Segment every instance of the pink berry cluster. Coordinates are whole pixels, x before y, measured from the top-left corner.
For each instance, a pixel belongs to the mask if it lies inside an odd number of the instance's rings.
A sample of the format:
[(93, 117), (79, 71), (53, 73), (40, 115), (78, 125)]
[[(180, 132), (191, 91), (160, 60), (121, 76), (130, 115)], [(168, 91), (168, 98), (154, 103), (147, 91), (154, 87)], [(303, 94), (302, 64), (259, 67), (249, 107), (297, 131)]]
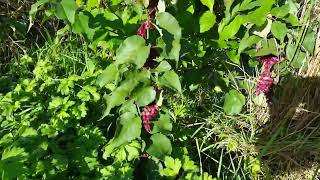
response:
[(149, 3), (148, 10), (149, 20), (147, 20), (142, 23), (137, 31), (137, 35), (138, 35), (144, 38), (145, 40), (147, 37), (147, 30), (149, 29), (153, 29), (154, 27), (152, 23), (153, 18), (154, 19), (156, 11), (157, 11), (158, 0), (150, 0)]
[(151, 120), (157, 116), (159, 112), (159, 106), (156, 104), (150, 104), (152, 105), (145, 106), (142, 113), (143, 125), (145, 130), (150, 133), (151, 131)]
[(257, 96), (258, 95), (262, 93), (265, 93), (268, 97), (270, 94), (270, 92), (273, 84), (273, 80), (271, 74), (271, 69), (273, 65), (279, 62), (279, 58), (277, 57), (261, 57), (260, 59), (259, 57), (259, 62), (264, 64), (264, 67), (263, 72), (260, 78), (259, 79), (256, 91)]

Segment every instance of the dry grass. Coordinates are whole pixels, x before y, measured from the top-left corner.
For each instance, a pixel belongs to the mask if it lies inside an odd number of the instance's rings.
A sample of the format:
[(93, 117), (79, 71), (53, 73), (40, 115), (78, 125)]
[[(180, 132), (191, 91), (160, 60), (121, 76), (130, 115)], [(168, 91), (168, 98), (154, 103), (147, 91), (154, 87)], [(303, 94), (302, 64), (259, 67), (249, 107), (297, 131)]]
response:
[(267, 123), (261, 126), (261, 132), (259, 138), (260, 148), (263, 153), (261, 154), (264, 164), (268, 166), (272, 179), (293, 179), (291, 180), (320, 178), (319, 172), (317, 172), (320, 165), (320, 77), (320, 27), (317, 34), (316, 48), (314, 55), (309, 61), (308, 68), (299, 70), (298, 74), (284, 77), (275, 88), (272, 103), (268, 108), (256, 108), (257, 112), (257, 120), (264, 123), (268, 117)]

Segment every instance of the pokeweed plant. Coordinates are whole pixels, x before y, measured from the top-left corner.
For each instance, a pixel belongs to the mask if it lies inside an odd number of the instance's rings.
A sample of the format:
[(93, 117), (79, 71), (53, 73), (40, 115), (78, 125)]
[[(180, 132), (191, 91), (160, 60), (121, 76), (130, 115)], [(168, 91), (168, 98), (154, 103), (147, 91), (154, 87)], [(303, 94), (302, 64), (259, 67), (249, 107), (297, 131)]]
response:
[[(134, 174), (136, 164), (142, 154), (150, 159), (162, 176), (173, 178), (185, 175), (192, 179), (200, 173), (194, 169), (194, 175), (180, 174), (188, 171), (188, 167), (181, 160), (168, 157), (175, 148), (171, 144), (169, 135), (172, 130), (172, 113), (166, 105), (163, 95), (171, 91), (183, 94), (180, 79), (187, 81), (190, 77), (182, 76), (179, 68), (191, 70), (214, 63), (214, 68), (209, 70), (214, 77), (215, 88), (225, 92), (224, 111), (229, 115), (239, 114), (246, 102), (239, 85), (242, 81), (234, 78), (241, 73), (237, 67), (227, 65), (232, 63), (239, 65), (245, 63), (254, 64), (253, 58), (268, 56), (276, 56), (280, 59), (284, 58), (285, 51), (293, 52), (293, 50), (312, 51), (310, 47), (302, 48), (296, 44), (293, 49), (286, 41), (294, 41), (297, 31), (305, 32), (305, 28), (297, 19), (297, 4), (291, 0), (283, 1), (246, 0), (242, 1), (224, 1), (224, 7), (220, 8), (213, 0), (181, 0), (175, 1), (153, 0), (148, 1), (118, 0), (105, 1), (95, 0), (39, 0), (30, 9), (30, 29), (37, 14), (41, 14), (44, 20), (55, 17), (62, 21), (64, 26), (57, 33), (52, 55), (59, 57), (57, 50), (67, 34), (75, 33), (83, 36), (88, 47), (99, 61), (86, 61), (86, 66), (81, 68), (81, 72), (65, 75), (58, 71), (66, 63), (46, 58), (37, 61), (31, 74), (16, 85), (14, 89), (0, 98), (3, 133), (1, 137), (2, 157), (0, 165), (3, 179), (47, 177), (88, 177), (92, 175), (104, 179), (131, 178)], [(225, 51), (231, 62), (214, 59), (214, 47)], [(31, 153), (32, 147), (37, 147), (40, 155)], [(298, 54), (294, 51), (288, 60), (292, 61)], [(30, 143), (34, 137), (42, 140)], [(188, 86), (191, 91), (197, 86)], [(31, 162), (31, 157), (40, 161)], [(211, 176), (202, 174), (202, 177), (211, 178)], [(270, 83), (270, 78), (268, 73), (268, 88)], [(10, 167), (16, 167), (13, 173)]]

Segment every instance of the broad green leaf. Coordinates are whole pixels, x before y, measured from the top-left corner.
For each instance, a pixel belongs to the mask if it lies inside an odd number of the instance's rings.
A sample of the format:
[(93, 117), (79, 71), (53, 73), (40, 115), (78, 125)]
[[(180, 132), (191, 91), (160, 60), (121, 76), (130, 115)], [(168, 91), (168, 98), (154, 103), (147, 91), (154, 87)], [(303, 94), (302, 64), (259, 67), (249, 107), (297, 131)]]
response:
[(163, 72), (168, 71), (171, 69), (171, 65), (166, 61), (161, 61), (159, 65), (157, 66), (155, 70), (159, 73)]
[(213, 11), (214, 0), (200, 0), (202, 4), (208, 7), (211, 12)]
[(175, 17), (170, 14), (171, 13), (166, 12), (162, 12), (162, 13), (157, 14), (156, 19), (157, 24), (162, 28), (169, 32), (170, 34), (174, 35), (175, 40), (176, 39), (180, 39), (181, 37), (181, 29), (178, 22), (175, 18)]
[(277, 1), (273, 0), (267, 0), (269, 1), (262, 0), (264, 1), (260, 1), (260, 7), (257, 9), (247, 14), (249, 15), (245, 16), (247, 17), (247, 21), (248, 21), (259, 26), (263, 25), (267, 19), (267, 15), (269, 14), (272, 7), (275, 3)]
[(136, 65), (138, 69), (139, 68), (143, 67), (149, 55), (150, 51), (150, 47), (145, 45), (145, 40), (141, 37), (136, 35), (126, 38), (123, 43), (122, 43), (117, 51), (116, 56), (116, 62), (114, 63), (119, 64), (132, 63)]
[(286, 35), (288, 31), (288, 30), (285, 24), (282, 23), (278, 21), (274, 21), (272, 24), (271, 31), (274, 36), (282, 42), (283, 42)]
[(224, 103), (223, 108), (226, 113), (226, 114), (230, 115), (234, 115), (239, 114), (242, 110), (242, 109), (245, 104), (245, 96), (241, 94), (241, 93), (236, 90), (232, 89), (234, 90), (231, 90), (226, 94)]
[(82, 12), (80, 12), (80, 13), (76, 15), (75, 22), (72, 26), (72, 28), (73, 32), (78, 33), (82, 33), (86, 35), (89, 40), (92, 40), (93, 36), (94, 36), (95, 30), (90, 28), (89, 25), (89, 17)]
[(160, 82), (161, 86), (165, 86), (177, 91), (180, 93), (182, 92), (179, 77), (174, 71), (168, 71), (164, 73), (160, 78)]
[(72, 25), (75, 21), (75, 16), (77, 8), (76, 2), (73, 0), (63, 0), (59, 3), (61, 4), (57, 6), (56, 10), (56, 14), (59, 19), (65, 19), (69, 21)]
[(180, 160), (178, 159), (173, 159), (172, 157), (168, 156), (166, 156), (164, 161), (165, 165), (165, 168), (160, 171), (161, 174), (165, 176), (172, 177), (176, 177), (179, 173), (180, 169), (182, 165)]
[(154, 101), (156, 96), (156, 92), (153, 87), (149, 86), (147, 87), (138, 88), (133, 94), (133, 98), (138, 106), (144, 106), (148, 105)]
[(261, 37), (265, 39), (267, 39), (267, 37), (269, 34), (271, 30), (272, 25), (272, 21), (271, 19), (267, 19), (267, 23), (265, 27), (261, 30), (258, 30), (258, 29), (253, 32), (253, 34), (254, 34)]
[(150, 138), (152, 141), (153, 142), (147, 150), (148, 154), (149, 154), (155, 157), (160, 159), (164, 159), (166, 155), (170, 155), (172, 151), (172, 146), (170, 140), (164, 135), (160, 133), (159, 133), (152, 135)]
[(120, 4), (120, 3), (124, 1), (122, 0), (111, 0), (113, 6)]
[(125, 81), (122, 82), (120, 86), (115, 89), (112, 93), (105, 98), (107, 103), (107, 107), (102, 117), (100, 118), (102, 119), (108, 115), (109, 115), (111, 109), (117, 106), (121, 105), (126, 101), (126, 97), (128, 97), (133, 90), (138, 84), (140, 82), (145, 80), (149, 78), (150, 74), (149, 75), (148, 71), (143, 71), (139, 72), (134, 72), (129, 74)]
[(271, 39), (259, 41), (261, 42), (261, 47), (257, 50), (259, 51), (255, 53), (255, 56), (261, 56), (272, 55), (270, 54), (277, 56), (278, 56), (278, 52), (276, 42), (277, 41), (273, 38)]
[(199, 23), (200, 23), (200, 33), (206, 32), (207, 31), (211, 29), (214, 25), (216, 21), (216, 17), (214, 13), (210, 11), (207, 11), (205, 12), (201, 15)]
[(157, 132), (165, 133), (172, 130), (172, 127), (171, 118), (169, 114), (161, 114), (159, 120), (154, 122), (154, 125), (152, 130), (152, 134), (159, 133)]
[(129, 112), (127, 112), (120, 116), (120, 123), (117, 129), (115, 136), (108, 143), (104, 148), (103, 159), (107, 159), (114, 150), (115, 149), (124, 144), (130, 142), (135, 139), (139, 137), (140, 137), (141, 131), (141, 119), (133, 113)]
[(294, 57), (292, 61), (291, 66), (297, 69), (301, 68), (302, 67), (306, 64), (307, 55), (306, 53), (301, 51), (302, 50), (298, 50), (298, 51)]
[(289, 15), (282, 19), (285, 21), (288, 23), (289, 23), (294, 26), (298, 26), (301, 25), (298, 18), (294, 15), (293, 14), (289, 14)]
[(163, 44), (159, 47), (163, 48), (163, 51), (161, 55), (162, 57), (170, 59), (174, 59), (178, 64), (180, 49), (181, 49), (180, 40), (182, 31), (177, 20), (171, 14), (166, 12), (163, 12), (156, 15), (156, 22), (162, 29), (162, 42)]
[(289, 15), (290, 7), (287, 3), (286, 5), (284, 5), (280, 7), (276, 7), (271, 10), (271, 15), (276, 17), (278, 18), (282, 18), (286, 16), (288, 13)]
[(114, 64), (112, 64), (108, 66), (97, 78), (96, 83), (101, 87), (105, 86), (106, 84), (111, 82), (115, 80), (116, 78), (117, 80), (118, 72), (118, 67)]
[(85, 8), (90, 9), (97, 7), (99, 7), (100, 3), (100, 0), (88, 0), (86, 4), (87, 7)]
[(293, 44), (287, 44), (286, 49), (286, 56), (288, 60), (292, 60), (294, 57), (295, 49), (295, 45)]
[(315, 48), (316, 38), (316, 33), (314, 31), (310, 30), (309, 30), (305, 36), (303, 40), (303, 41), (302, 45), (312, 56)]
[(244, 50), (249, 47), (250, 47), (255, 44), (259, 41), (261, 40), (261, 38), (257, 36), (253, 35), (251, 36), (250, 36), (246, 38), (241, 39), (240, 44), (239, 42), (238, 55), (242, 53), (243, 51)]
[(219, 38), (220, 40), (224, 40), (229, 39), (234, 37), (234, 36), (239, 30), (241, 26), (245, 21), (244, 16), (240, 15), (237, 15), (233, 20), (231, 23), (224, 27), (222, 31), (219, 35), (220, 36)]

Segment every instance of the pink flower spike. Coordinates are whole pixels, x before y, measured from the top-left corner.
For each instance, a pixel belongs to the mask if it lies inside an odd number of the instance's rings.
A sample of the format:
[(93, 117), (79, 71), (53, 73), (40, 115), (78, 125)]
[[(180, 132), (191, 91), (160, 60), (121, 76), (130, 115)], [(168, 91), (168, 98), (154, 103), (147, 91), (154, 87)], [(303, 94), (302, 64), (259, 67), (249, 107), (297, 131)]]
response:
[(257, 60), (261, 63), (266, 63), (272, 65), (279, 62), (279, 58), (277, 57), (271, 56), (273, 57), (261, 57)]
[(144, 21), (141, 25), (137, 31), (137, 35), (142, 36), (140, 37), (146, 38), (147, 36), (147, 31), (148, 29), (152, 29), (155, 27), (153, 26), (151, 21)]

